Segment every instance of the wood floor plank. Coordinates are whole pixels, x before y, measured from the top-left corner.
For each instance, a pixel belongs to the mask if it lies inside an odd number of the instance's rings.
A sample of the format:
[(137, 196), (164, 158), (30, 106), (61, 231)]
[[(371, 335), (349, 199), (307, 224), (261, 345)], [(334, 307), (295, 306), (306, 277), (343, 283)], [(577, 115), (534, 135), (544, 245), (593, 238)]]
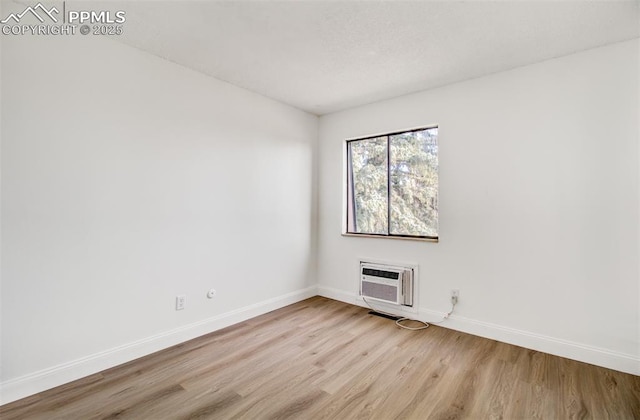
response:
[(640, 419), (640, 377), (582, 363), (435, 326), (419, 331), (402, 330), (390, 320), (369, 314), (367, 309), (320, 297), (315, 297), (45, 392), (0, 407), (2, 420), (111, 419), (151, 420), (166, 419), (459, 419)]

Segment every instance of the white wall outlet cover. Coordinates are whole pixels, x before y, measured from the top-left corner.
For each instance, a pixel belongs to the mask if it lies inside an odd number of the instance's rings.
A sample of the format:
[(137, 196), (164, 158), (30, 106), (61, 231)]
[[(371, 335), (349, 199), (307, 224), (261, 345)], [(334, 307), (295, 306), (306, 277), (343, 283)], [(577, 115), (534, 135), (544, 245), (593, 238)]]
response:
[(176, 297), (176, 310), (181, 310), (185, 309), (186, 303), (186, 295), (179, 295), (177, 296)]
[(215, 289), (211, 289), (207, 292), (207, 296), (210, 300), (211, 299), (216, 296), (216, 292), (217, 293)]

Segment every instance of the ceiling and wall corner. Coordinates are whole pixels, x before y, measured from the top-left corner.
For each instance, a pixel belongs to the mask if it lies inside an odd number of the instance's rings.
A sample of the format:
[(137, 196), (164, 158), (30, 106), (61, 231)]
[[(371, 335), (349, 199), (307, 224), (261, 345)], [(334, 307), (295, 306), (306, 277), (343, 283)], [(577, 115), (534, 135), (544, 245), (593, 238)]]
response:
[(481, 76), (608, 44), (638, 37), (640, 33), (639, 2), (635, 1), (520, 1), (498, 2), (395, 1), (213, 2), (176, 1), (172, 2), (107, 2), (110, 8), (120, 7), (128, 13), (124, 35), (114, 39), (214, 77), (262, 94), (315, 114), (320, 115)]

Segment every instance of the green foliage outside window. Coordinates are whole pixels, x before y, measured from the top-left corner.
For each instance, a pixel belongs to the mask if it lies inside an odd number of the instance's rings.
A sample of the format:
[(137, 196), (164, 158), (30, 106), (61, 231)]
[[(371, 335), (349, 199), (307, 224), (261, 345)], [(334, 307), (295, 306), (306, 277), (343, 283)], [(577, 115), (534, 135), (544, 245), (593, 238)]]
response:
[(348, 232), (352, 233), (433, 238), (438, 238), (438, 145), (437, 140), (438, 128), (434, 127), (373, 138), (348, 141)]

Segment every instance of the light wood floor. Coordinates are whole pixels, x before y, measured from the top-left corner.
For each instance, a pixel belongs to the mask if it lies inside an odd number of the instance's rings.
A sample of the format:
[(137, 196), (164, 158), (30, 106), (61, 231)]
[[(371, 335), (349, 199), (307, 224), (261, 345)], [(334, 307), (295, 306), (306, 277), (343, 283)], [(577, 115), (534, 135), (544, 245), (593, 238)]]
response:
[(605, 419), (640, 419), (640, 377), (626, 374), (434, 326), (415, 332), (400, 329), (390, 320), (368, 314), (366, 309), (320, 297), (316, 297), (83, 379), (1, 407), (1, 419), (271, 419), (282, 418), (307, 419), (455, 419), (521, 418), (566, 419), (582, 418)]

